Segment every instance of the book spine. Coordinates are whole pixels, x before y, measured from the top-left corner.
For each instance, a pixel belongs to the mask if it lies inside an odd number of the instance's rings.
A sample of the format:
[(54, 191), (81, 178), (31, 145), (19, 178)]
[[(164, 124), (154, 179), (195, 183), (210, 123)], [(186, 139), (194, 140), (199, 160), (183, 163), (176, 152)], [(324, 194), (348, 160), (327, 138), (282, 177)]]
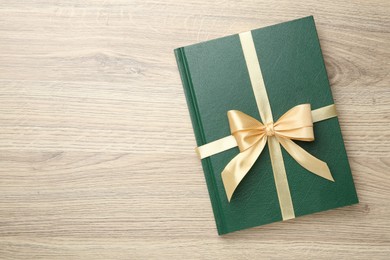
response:
[[(205, 144), (206, 142), (201, 121), (199, 112), (197, 106), (196, 98), (194, 94), (192, 82), (190, 73), (186, 59), (185, 54), (184, 48), (179, 48), (174, 50), (175, 55), (182, 83), (184, 90), (192, 124), (196, 140), (198, 146)], [(211, 201), (213, 211), (218, 232), (219, 235), (226, 233), (225, 230), (220, 201), (214, 177), (213, 170), (211, 166), (210, 158), (206, 158), (201, 161), (204, 172), (205, 178)]]

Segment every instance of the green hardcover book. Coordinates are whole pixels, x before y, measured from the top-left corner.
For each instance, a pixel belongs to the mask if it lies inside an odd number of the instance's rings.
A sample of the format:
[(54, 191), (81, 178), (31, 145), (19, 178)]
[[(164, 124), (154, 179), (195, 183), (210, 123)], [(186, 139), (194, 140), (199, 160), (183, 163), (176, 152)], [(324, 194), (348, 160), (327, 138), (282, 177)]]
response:
[[(253, 73), (262, 77), (274, 122), (292, 108), (301, 104), (310, 104), (311, 112), (334, 104), (313, 16), (303, 18), (255, 30), (248, 33), (229, 36), (175, 49), (175, 53), (188, 105), (197, 143), (199, 147), (232, 135), (227, 112), (231, 110), (239, 110), (260, 122), (264, 121), (259, 106), (263, 106), (255, 96), (257, 80)], [(219, 235), (243, 229), (348, 205), (358, 203), (358, 200), (337, 116), (332, 117), (313, 123), (314, 141), (303, 141), (298, 138), (292, 138), (294, 143), (313, 156), (326, 163), (334, 180), (319, 176), (301, 165), (282, 145), (280, 151), (283, 162), (273, 160), (270, 142), (266, 143), (262, 151), (229, 198), (227, 186), (222, 177), (222, 173), (229, 163), (240, 153), (240, 149), (234, 145), (201, 160)], [(279, 140), (269, 127), (259, 134), (267, 141), (267, 136)], [(277, 163), (285, 169), (285, 177), (276, 177)], [(282, 205), (284, 201), (290, 201), (290, 206)], [(274, 126), (278, 132), (276, 122)], [(250, 44), (245, 43), (249, 39)]]

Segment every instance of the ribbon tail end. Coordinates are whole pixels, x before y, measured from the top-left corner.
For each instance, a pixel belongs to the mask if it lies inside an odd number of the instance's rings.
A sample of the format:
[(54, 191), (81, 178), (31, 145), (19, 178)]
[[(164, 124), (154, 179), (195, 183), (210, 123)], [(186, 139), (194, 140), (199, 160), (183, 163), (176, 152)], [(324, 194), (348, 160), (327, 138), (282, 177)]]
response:
[(329, 172), (329, 176), (324, 177), (326, 176), (321, 176), (328, 180), (334, 182), (335, 182), (335, 181), (331, 174)]
[(223, 184), (225, 189), (225, 191), (227, 198), (228, 202), (230, 203), (232, 197), (235, 189), (236, 187), (236, 185), (232, 185), (232, 184), (228, 179), (227, 175), (226, 173), (222, 175)]
[(230, 202), (233, 195), (237, 187), (248, 172), (256, 161), (263, 149), (266, 143), (267, 138), (262, 138), (258, 143), (244, 151), (240, 153), (230, 161), (221, 174), (222, 179), (228, 201)]
[(292, 141), (288, 139), (282, 138), (278, 138), (279, 142), (292, 157), (303, 167), (307, 170), (321, 177), (330, 181), (335, 182), (333, 178), (330, 170), (326, 162), (324, 162), (313, 156)]
[(227, 196), (228, 201), (230, 204), (231, 198), (232, 196)]
[(320, 172), (316, 173), (318, 175), (330, 181), (335, 182), (335, 181), (332, 175), (328, 166), (324, 161), (323, 164), (323, 168)]
[(334, 182), (335, 182), (335, 181), (331, 174), (330, 173), (330, 178), (327, 180)]
[(328, 167), (327, 179), (326, 177), (326, 179), (330, 181), (335, 182), (335, 181)]

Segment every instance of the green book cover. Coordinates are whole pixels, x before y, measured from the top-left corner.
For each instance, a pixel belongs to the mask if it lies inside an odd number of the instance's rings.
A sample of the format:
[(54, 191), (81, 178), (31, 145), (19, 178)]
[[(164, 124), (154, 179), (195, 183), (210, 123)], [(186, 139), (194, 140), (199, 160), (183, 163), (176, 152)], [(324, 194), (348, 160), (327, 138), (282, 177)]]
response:
[[(227, 114), (228, 110), (239, 110), (261, 121), (243, 52), (238, 34), (175, 49), (175, 53), (183, 85), (198, 147), (231, 134)], [(312, 110), (334, 104), (313, 17), (309, 16), (304, 18), (251, 31), (263, 78), (275, 121), (295, 105), (310, 103)], [(282, 220), (281, 212), (267, 145), (264, 150), (236, 190), (230, 202), (228, 201), (222, 181), (221, 173), (225, 167), (240, 151), (236, 147), (201, 160), (219, 235)], [(357, 196), (337, 117), (313, 124), (315, 142), (293, 141), (314, 156), (327, 163), (335, 181), (329, 181), (309, 172), (300, 165), (282, 148), (282, 153), (293, 206), (296, 217), (347, 205), (358, 203)]]

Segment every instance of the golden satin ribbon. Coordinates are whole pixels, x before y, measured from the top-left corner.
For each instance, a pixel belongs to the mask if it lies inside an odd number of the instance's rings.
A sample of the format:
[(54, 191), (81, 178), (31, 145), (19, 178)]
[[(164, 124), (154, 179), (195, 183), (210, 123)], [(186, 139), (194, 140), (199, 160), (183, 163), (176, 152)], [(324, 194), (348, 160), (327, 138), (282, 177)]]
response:
[(337, 116), (335, 106), (331, 105), (311, 111), (310, 104), (304, 104), (298, 105), (289, 110), (274, 123), (271, 109), (261, 71), (251, 32), (246, 32), (239, 35), (254, 94), (261, 118), (263, 123), (237, 110), (228, 111), (229, 123), (232, 135), (223, 138), (199, 147), (196, 150), (201, 159), (232, 148), (238, 146), (240, 153), (231, 160), (222, 172), (222, 178), (229, 203), (236, 188), (254, 164), (268, 142), (270, 157), (280, 206), (283, 220), (294, 218), (295, 216), (281, 150), (280, 145), (304, 168), (311, 172), (328, 180), (334, 181), (326, 163), (311, 155), (291, 140), (314, 141), (313, 123)]

